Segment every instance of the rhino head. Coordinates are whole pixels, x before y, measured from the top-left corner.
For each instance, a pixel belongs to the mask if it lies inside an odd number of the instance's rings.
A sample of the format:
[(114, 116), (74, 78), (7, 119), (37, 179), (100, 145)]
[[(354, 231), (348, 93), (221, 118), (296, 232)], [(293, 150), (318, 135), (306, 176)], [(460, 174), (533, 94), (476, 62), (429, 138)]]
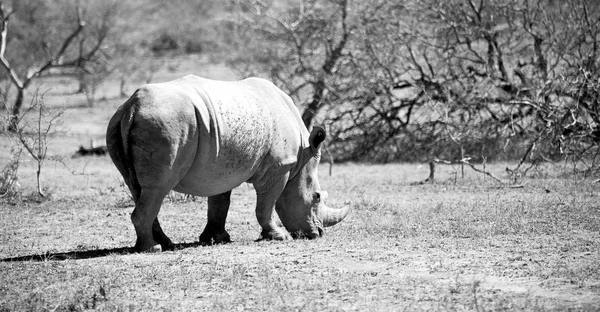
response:
[(309, 146), (302, 150), (299, 157), (296, 170), (292, 171), (292, 175), (276, 204), (276, 210), (283, 224), (293, 237), (300, 237), (315, 238), (323, 235), (323, 227), (333, 226), (344, 219), (350, 210), (348, 206), (340, 209), (334, 209), (326, 206), (327, 193), (321, 190), (318, 180), (318, 168), (321, 154), (320, 149), (320, 145), (324, 140), (326, 136), (325, 130), (319, 127), (314, 127), (309, 137)]

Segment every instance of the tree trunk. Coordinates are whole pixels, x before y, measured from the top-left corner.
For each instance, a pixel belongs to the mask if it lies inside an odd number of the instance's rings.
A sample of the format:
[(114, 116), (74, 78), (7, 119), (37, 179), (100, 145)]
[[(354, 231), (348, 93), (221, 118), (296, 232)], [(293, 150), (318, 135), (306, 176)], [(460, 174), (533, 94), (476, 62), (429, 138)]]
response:
[(18, 125), (19, 117), (21, 113), (21, 108), (23, 103), (24, 93), (24, 88), (17, 88), (17, 95), (12, 111), (10, 118), (8, 127), (8, 131), (13, 133), (18, 131)]
[(127, 94), (125, 89), (126, 85), (126, 80), (123, 76), (120, 81), (119, 92), (119, 96), (123, 98), (127, 98), (129, 95)]
[(304, 111), (302, 115), (302, 119), (307, 129), (309, 129), (313, 119), (320, 105), (320, 100), (314, 98)]
[(38, 167), (36, 173), (37, 187), (38, 195), (39, 193), (40, 197), (44, 197), (47, 196), (43, 193), (42, 189), (41, 180), (41, 174), (42, 162), (40, 161), (38, 161)]
[(326, 92), (325, 82), (321, 80), (314, 83), (315, 91), (314, 91), (311, 102), (307, 106), (302, 115), (302, 119), (306, 127), (310, 128), (312, 121), (317, 113), (322, 104), (322, 100)]

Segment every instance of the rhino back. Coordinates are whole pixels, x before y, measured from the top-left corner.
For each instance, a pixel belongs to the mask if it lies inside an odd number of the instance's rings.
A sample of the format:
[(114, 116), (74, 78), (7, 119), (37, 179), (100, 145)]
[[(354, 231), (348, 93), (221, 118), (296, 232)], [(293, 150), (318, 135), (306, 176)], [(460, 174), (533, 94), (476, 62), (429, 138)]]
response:
[(188, 76), (171, 83), (178, 85), (194, 106), (199, 130), (198, 146), (195, 159), (187, 172), (175, 189), (183, 192), (206, 196), (230, 190), (245, 182), (252, 182), (262, 177), (273, 166), (294, 163), (303, 144), (302, 128), (298, 125), (299, 115), (291, 100), (269, 81), (255, 78), (232, 82), (215, 81), (192, 76)]

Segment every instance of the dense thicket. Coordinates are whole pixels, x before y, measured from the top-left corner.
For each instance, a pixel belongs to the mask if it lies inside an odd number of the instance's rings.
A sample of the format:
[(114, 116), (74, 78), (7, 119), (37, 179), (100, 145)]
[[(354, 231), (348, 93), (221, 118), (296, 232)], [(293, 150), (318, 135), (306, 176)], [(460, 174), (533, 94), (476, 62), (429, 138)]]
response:
[(305, 122), (326, 123), (332, 136), (330, 146), (337, 159), (364, 159), (380, 161), (403, 160), (422, 160), (434, 157), (457, 158), (467, 156), (490, 159), (553, 159), (569, 157), (574, 160), (593, 160), (597, 153), (598, 128), (600, 11), (598, 2), (589, 0), (561, 1), (541, 0), (363, 1), (339, 0), (290, 2), (290, 8), (250, 0), (237, 2), (239, 7), (238, 32), (247, 41), (239, 41), (249, 52), (232, 61), (238, 67), (245, 65), (249, 73), (265, 73), (289, 92), (305, 109)]

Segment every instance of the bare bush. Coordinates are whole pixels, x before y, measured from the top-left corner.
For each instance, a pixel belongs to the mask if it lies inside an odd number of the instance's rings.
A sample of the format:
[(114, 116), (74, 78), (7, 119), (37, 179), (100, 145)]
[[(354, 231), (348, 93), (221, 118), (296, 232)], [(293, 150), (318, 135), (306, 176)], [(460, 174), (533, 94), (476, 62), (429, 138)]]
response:
[(355, 25), (350, 22), (349, 1), (345, 0), (335, 1), (301, 1), (300, 5), (292, 7), (269, 5), (262, 1), (249, 0), (247, 1), (236, 1), (238, 16), (232, 22), (239, 35), (234, 45), (242, 52), (229, 59), (229, 64), (241, 72), (243, 76), (266, 74), (285, 91), (303, 108), (302, 119), (307, 126), (311, 125), (314, 119), (325, 106), (336, 97), (342, 82), (338, 68), (349, 57), (344, 51), (350, 43), (350, 37)]
[(17, 198), (21, 195), (18, 174), (18, 170), (20, 165), (22, 152), (22, 147), (19, 145), (13, 145), (11, 149), (9, 162), (5, 166), (0, 173), (0, 198), (5, 199), (10, 199)]
[[(54, 68), (81, 68), (85, 70), (86, 63), (94, 62), (106, 38), (107, 30), (111, 24), (106, 22), (98, 28), (85, 33), (86, 22), (82, 18), (82, 10), (78, 7), (71, 8), (76, 14), (75, 27), (65, 27), (61, 25), (55, 29), (49, 25), (37, 22), (38, 14), (50, 14), (43, 9), (39, 9), (38, 4), (26, 2), (22, 3), (13, 3), (17, 10), (6, 9), (3, 1), (0, 1), (0, 64), (13, 84), (16, 88), (17, 94), (11, 109), (12, 116), (8, 126), (8, 131), (15, 131), (19, 127), (16, 123), (21, 112), (26, 90), (34, 79)], [(32, 20), (22, 19), (16, 19), (17, 25), (34, 28), (33, 32), (36, 36), (28, 36), (25, 38), (34, 37), (35, 43), (27, 42), (34, 45), (12, 54), (17, 61), (15, 66), (7, 57), (7, 53), (9, 38), (9, 22), (14, 20), (13, 16), (15, 12), (19, 14), (29, 13)], [(61, 21), (69, 20), (63, 17), (59, 18), (53, 16), (45, 16), (45, 21), (49, 23), (52, 19)], [(22, 50), (33, 51), (29, 58), (23, 56)], [(62, 31), (61, 35), (48, 31), (51, 29)], [(94, 40), (86, 40), (91, 33), (94, 33)], [(109, 10), (108, 16), (114, 12)]]
[(246, 55), (234, 59), (233, 64), (255, 74), (267, 74), (294, 97), (304, 110), (304, 116), (315, 116), (327, 125), (331, 134), (331, 150), (337, 160), (369, 159), (377, 161), (410, 160), (428, 161), (433, 158), (462, 159), (468, 156), (492, 160), (521, 159), (535, 147), (533, 155), (550, 160), (569, 158), (594, 164), (597, 121), (600, 31), (600, 4), (590, 0), (563, 2), (535, 0), (368, 1), (296, 1), (287, 6), (269, 5), (259, 1), (239, 1), (238, 35), (247, 40)]
[[(44, 105), (43, 95), (36, 92), (28, 109), (19, 116), (16, 123), (18, 127), (13, 135), (21, 144), (23, 148), (36, 162), (36, 171), (37, 193), (42, 197), (47, 196), (43, 191), (41, 176), (43, 166), (48, 157), (47, 153), (50, 136), (54, 131), (56, 126), (60, 123), (60, 119), (65, 112), (65, 108), (56, 109), (52, 109)], [(36, 114), (29, 120), (25, 118), (32, 112)]]

